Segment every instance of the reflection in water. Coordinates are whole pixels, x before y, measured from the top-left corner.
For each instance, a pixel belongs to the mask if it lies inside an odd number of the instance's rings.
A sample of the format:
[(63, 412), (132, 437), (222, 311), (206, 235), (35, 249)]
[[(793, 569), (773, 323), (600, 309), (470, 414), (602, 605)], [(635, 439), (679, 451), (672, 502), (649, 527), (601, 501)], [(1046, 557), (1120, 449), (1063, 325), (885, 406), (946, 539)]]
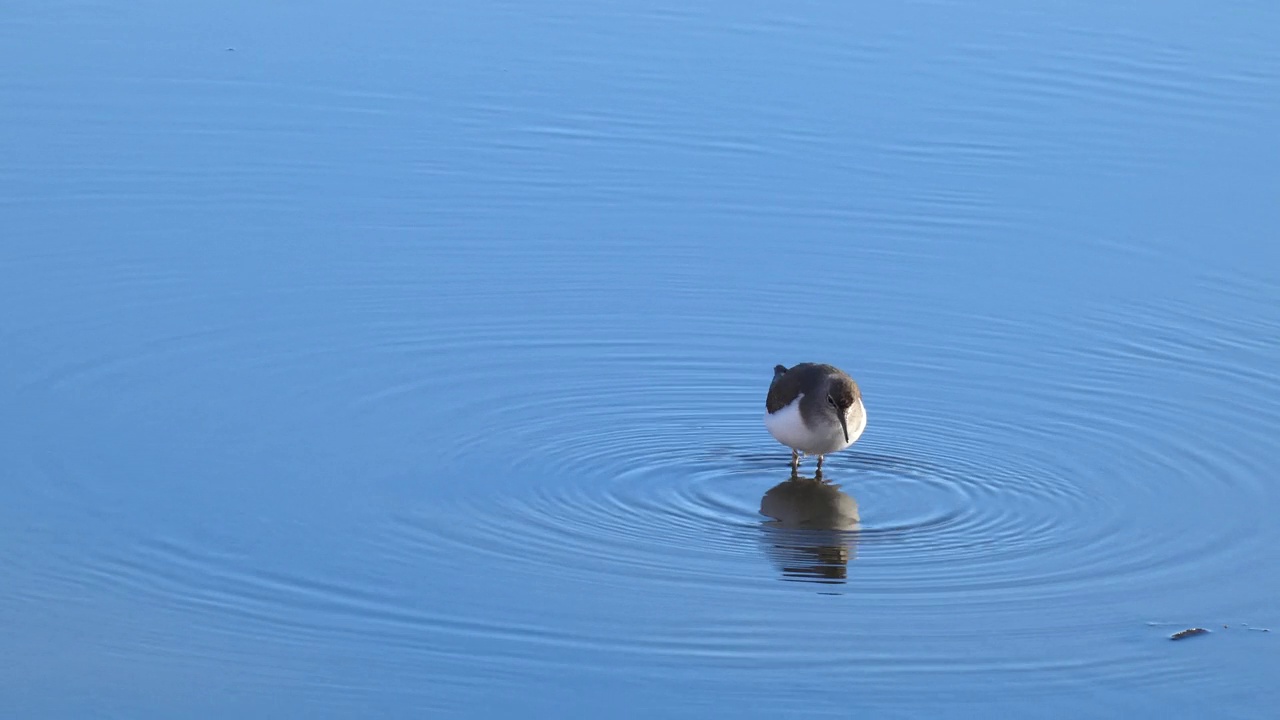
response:
[(837, 485), (827, 484), (820, 479), (793, 476), (767, 491), (762, 498), (760, 512), (773, 520), (765, 523), (766, 551), (787, 580), (829, 583), (842, 583), (846, 580), (848, 564), (855, 556), (859, 517), (857, 504), (853, 497), (841, 491)]

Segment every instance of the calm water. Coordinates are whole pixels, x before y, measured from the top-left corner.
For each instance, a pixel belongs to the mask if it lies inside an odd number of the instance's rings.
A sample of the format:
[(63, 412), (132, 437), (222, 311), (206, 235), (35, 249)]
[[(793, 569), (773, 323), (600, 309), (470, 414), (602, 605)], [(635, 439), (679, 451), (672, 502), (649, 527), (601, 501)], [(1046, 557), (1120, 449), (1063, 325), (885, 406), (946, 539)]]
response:
[[(1280, 7), (1273, 3), (1108, 2), (708, 3), (205, 3), (16, 0), (0, 13), (0, 710), (2, 718), (831, 717), (1273, 717), (1280, 673), (1280, 384)], [(788, 455), (760, 422), (773, 364), (835, 362), (861, 381), (871, 424), (854, 449), (829, 458), (831, 487), (786, 483)], [(1213, 633), (1174, 643), (1169, 634), (1197, 625)]]

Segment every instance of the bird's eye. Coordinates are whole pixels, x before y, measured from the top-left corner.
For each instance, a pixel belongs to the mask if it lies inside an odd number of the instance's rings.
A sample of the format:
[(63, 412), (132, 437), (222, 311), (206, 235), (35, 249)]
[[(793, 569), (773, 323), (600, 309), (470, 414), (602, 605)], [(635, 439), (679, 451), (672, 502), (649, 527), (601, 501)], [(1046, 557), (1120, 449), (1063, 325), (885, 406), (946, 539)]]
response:
[(833, 397), (834, 396), (828, 395), (827, 399), (828, 403), (834, 406), (836, 405), (836, 403)]

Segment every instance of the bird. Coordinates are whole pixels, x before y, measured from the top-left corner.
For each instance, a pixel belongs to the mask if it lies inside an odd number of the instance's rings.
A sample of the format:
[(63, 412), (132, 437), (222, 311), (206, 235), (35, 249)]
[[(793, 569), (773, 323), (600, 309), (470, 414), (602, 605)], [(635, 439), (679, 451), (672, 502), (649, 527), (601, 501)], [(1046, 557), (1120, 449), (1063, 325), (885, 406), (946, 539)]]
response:
[(859, 386), (847, 373), (829, 364), (802, 363), (789, 367), (776, 365), (766, 399), (765, 427), (776, 440), (792, 449), (792, 474), (797, 474), (802, 454), (818, 456), (817, 474), (821, 475), (824, 456), (846, 448), (859, 439), (865, 429), (867, 418)]

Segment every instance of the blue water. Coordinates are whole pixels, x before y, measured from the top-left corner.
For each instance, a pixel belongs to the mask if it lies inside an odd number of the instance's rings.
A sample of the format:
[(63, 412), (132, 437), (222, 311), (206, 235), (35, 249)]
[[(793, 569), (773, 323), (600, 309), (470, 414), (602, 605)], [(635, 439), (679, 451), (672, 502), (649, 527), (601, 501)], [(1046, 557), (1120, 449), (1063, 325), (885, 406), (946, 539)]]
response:
[[(189, 3), (15, 0), (0, 18), (0, 718), (705, 717), (1272, 717), (1280, 698), (1280, 488), (1275, 475), (1280, 449), (1280, 7), (1273, 3), (1046, 2), (776, 3)], [(834, 362), (860, 381), (870, 425), (853, 449), (828, 457), (827, 486), (788, 480), (788, 452), (763, 429), (764, 397), (775, 363)], [(1211, 633), (1174, 642), (1169, 635), (1194, 626)]]

